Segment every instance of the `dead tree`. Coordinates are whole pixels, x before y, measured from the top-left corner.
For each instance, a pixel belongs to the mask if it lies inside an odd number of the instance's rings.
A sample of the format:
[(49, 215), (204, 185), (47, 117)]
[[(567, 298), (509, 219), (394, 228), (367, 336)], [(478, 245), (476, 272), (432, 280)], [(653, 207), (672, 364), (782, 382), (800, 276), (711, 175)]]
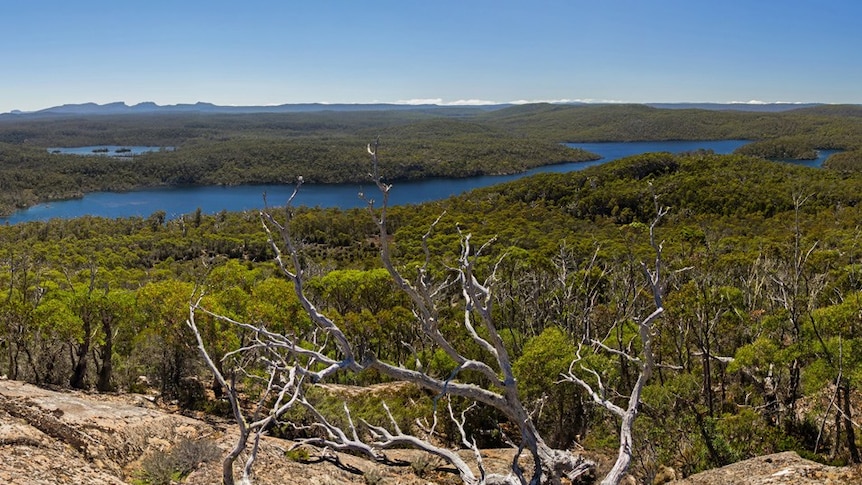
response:
[[(662, 273), (662, 244), (657, 242), (655, 236), (655, 228), (669, 209), (660, 206), (655, 195), (656, 215), (649, 227), (649, 240), (655, 254), (654, 266), (650, 268), (645, 262), (640, 264), (654, 303), (654, 310), (646, 316), (636, 320), (641, 347), (640, 355), (633, 355), (624, 349), (613, 348), (598, 340), (593, 339), (589, 341), (594, 350), (612, 354), (634, 365), (640, 371), (624, 406), (615, 403), (609, 396), (609, 391), (598, 372), (581, 364), (581, 348), (578, 349), (577, 357), (562, 379), (579, 384), (595, 402), (620, 419), (619, 435), (619, 449), (617, 458), (612, 468), (602, 481), (602, 485), (616, 485), (621, 482), (632, 461), (634, 445), (633, 428), (639, 409), (641, 395), (656, 366), (653, 351), (653, 325), (664, 312), (663, 302), (664, 284)], [(574, 365), (579, 363), (581, 371), (592, 376), (593, 384), (582, 378), (575, 372)]]
[[(214, 314), (201, 307), (202, 296), (198, 296), (190, 307), (190, 313), (187, 324), (195, 336), (198, 348), (207, 365), (224, 391), (240, 434), (235, 445), (222, 461), (222, 475), (224, 485), (234, 485), (234, 463), (247, 448), (250, 438), (253, 443), (242, 471), (241, 485), (250, 485), (252, 471), (261, 437), (279, 418), (299, 400), (304, 377), (296, 372), (300, 368), (295, 363), (295, 355), (279, 351), (274, 343), (279, 341), (279, 335), (267, 332), (262, 328), (255, 327)], [(254, 336), (251, 342), (226, 355), (221, 361), (239, 359), (247, 362), (237, 362), (231, 368), (229, 376), (225, 376), (220, 365), (213, 360), (207, 350), (197, 323), (196, 314), (200, 312), (232, 323), (251, 332)], [(256, 402), (245, 408), (240, 400), (237, 378), (238, 373), (247, 378), (262, 380), (263, 388)], [(246, 372), (251, 357), (264, 362), (267, 371), (264, 379)]]
[[(267, 392), (279, 392), (292, 397), (279, 400), (282, 405), (298, 404), (306, 407), (324, 433), (322, 437), (305, 440), (309, 444), (365, 455), (374, 460), (385, 461), (382, 450), (395, 447), (414, 447), (438, 456), (455, 468), (465, 484), (560, 484), (564, 476), (575, 484), (591, 478), (596, 464), (567, 451), (553, 449), (545, 443), (520, 399), (509, 353), (495, 325), (492, 308), (495, 269), (483, 281), (476, 275), (475, 262), (490, 243), (473, 248), (470, 234), (462, 233), (459, 262), (443, 281), (433, 281), (429, 267), (431, 257), (427, 244), (431, 229), (422, 239), (426, 259), (413, 279), (406, 277), (392, 260), (387, 223), (388, 198), (391, 186), (383, 182), (379, 173), (377, 153), (378, 142), (368, 145), (372, 164), (371, 177), (383, 197), (379, 209), (371, 199), (365, 199), (378, 230), (381, 261), (395, 283), (411, 300), (415, 318), (424, 336), (456, 363), (456, 370), (445, 378), (439, 378), (422, 371), (383, 361), (367, 353), (359, 357), (348, 337), (336, 323), (321, 312), (306, 295), (304, 270), (299, 250), (290, 229), (291, 205), (302, 183), (301, 176), (287, 206), (287, 220), (281, 223), (271, 211), (261, 211), (261, 219), (281, 273), (291, 281), (299, 301), (328, 347), (313, 349), (301, 345), (298, 336), (277, 334), (260, 327), (232, 321), (254, 335), (254, 344), (234, 352), (264, 351), (272, 356), (267, 364), (271, 376), (276, 373), (295, 376), (294, 385), (275, 387), (276, 378), (271, 379)], [(429, 441), (402, 431), (391, 418), (391, 429), (364, 423), (373, 440), (369, 443), (362, 439), (345, 405), (350, 429), (342, 429), (330, 423), (302, 395), (302, 387), (324, 381), (337, 371), (357, 372), (373, 369), (394, 380), (410, 382), (435, 394), (437, 398), (456, 397), (491, 407), (503, 414), (518, 429), (517, 452), (507, 475), (485, 474), (481, 451), (465, 432), (463, 415), (458, 419), (450, 406), (449, 414), (461, 435), (462, 444), (473, 452), (479, 475), (453, 450), (439, 447)], [(440, 303), (441, 295), (460, 292), (464, 311), (460, 330), (484, 351), (483, 360), (468, 358), (454, 346), (441, 329), (441, 308), (450, 306), (449, 300)], [(236, 403), (235, 384), (217, 376), (227, 391), (241, 430), (240, 441), (232, 453), (235, 459), (246, 446), (248, 436), (265, 428), (259, 421), (249, 423)], [(533, 472), (528, 478), (518, 461), (525, 449), (532, 456)], [(481, 375), (487, 386), (459, 379), (466, 371)], [(203, 310), (195, 303), (191, 309), (189, 326), (194, 330), (195, 313)], [(200, 349), (205, 352), (200, 332), (196, 332)], [(268, 416), (278, 417), (279, 409), (269, 409)], [(225, 461), (225, 483), (229, 483), (227, 466), (233, 463)], [(215, 373), (215, 363), (208, 362)]]

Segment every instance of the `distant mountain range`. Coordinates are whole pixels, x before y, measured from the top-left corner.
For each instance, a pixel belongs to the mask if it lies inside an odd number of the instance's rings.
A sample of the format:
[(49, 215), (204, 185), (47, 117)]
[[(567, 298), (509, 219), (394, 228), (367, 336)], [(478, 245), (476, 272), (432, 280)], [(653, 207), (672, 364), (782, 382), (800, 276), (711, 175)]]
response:
[(63, 105), (30, 112), (15, 110), (3, 115), (28, 116), (75, 115), (117, 115), (126, 114), (211, 113), (245, 114), (252, 113), (287, 113), (333, 111), (367, 111), (448, 109), (469, 109), (488, 110), (499, 109), (509, 105), (473, 106), (444, 106), (429, 104), (416, 105), (380, 103), (376, 104), (335, 104), (313, 103), (288, 104), (269, 106), (222, 106), (204, 102), (199, 102), (192, 104), (159, 105), (152, 102), (145, 102), (129, 106), (122, 101), (104, 104), (88, 103)]
[[(106, 115), (133, 114), (200, 113), (230, 113), (237, 114), (260, 113), (287, 113), (333, 111), (362, 111), (451, 109), (489, 111), (512, 106), (512, 104), (481, 105), (467, 106), (462, 105), (454, 106), (430, 104), (392, 104), (388, 103), (368, 104), (333, 104), (313, 103), (285, 104), (273, 106), (223, 106), (202, 102), (191, 104), (159, 105), (152, 102), (145, 102), (129, 106), (122, 101), (104, 104), (88, 103), (63, 105), (30, 112), (15, 110), (9, 113), (0, 114), (1, 117), (18, 116)], [(774, 112), (811, 107), (821, 105), (817, 103), (798, 104), (791, 103), (641, 103), (647, 106), (665, 109), (693, 109)]]

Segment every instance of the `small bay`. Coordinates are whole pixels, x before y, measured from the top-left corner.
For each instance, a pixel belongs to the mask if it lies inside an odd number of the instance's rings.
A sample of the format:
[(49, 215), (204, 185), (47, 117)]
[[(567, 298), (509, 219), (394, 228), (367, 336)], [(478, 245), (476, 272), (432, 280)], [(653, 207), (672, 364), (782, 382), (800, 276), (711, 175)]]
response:
[[(0, 223), (12, 224), (56, 218), (73, 218), (89, 215), (112, 218), (140, 216), (145, 217), (157, 211), (165, 211), (167, 218), (173, 218), (193, 212), (199, 207), (204, 213), (215, 213), (223, 210), (238, 211), (257, 209), (263, 207), (263, 193), (267, 194), (268, 204), (276, 206), (285, 204), (293, 189), (292, 185), (245, 185), (237, 186), (175, 187), (150, 189), (126, 192), (97, 192), (87, 194), (81, 198), (40, 204), (1, 219)], [(642, 153), (665, 151), (675, 153), (709, 150), (719, 154), (727, 154), (749, 142), (745, 140), (719, 140), (713, 141), (612, 142), (598, 143), (571, 143), (566, 145), (576, 148), (580, 148), (602, 156), (600, 160), (590, 162), (568, 163), (539, 167), (520, 174), (463, 178), (438, 178), (395, 183), (389, 200), (392, 205), (413, 204), (442, 199), (474, 189), (510, 181), (537, 173), (555, 172), (560, 173), (580, 170), (621, 158)], [(362, 191), (372, 198), (380, 199), (376, 187), (370, 182), (366, 184), (305, 184), (295, 201), (295, 205), (348, 208), (362, 207), (366, 203), (357, 195)], [(819, 166), (831, 152), (823, 151), (817, 161), (804, 161), (804, 165)]]

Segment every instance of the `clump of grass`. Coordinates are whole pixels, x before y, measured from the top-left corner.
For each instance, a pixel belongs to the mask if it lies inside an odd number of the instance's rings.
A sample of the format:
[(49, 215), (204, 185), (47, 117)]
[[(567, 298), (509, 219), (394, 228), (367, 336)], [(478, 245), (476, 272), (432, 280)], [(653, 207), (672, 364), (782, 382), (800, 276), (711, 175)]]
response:
[(138, 475), (138, 479), (134, 481), (134, 485), (168, 485), (181, 479), (181, 475), (176, 469), (169, 453), (161, 451), (158, 451), (144, 458), (141, 464), (141, 469)]
[(425, 478), (436, 469), (439, 464), (435, 458), (423, 454), (410, 462), (410, 465), (415, 475), (421, 478)]
[(181, 480), (197, 468), (200, 464), (214, 460), (221, 456), (221, 451), (212, 440), (202, 439), (198, 440), (182, 439), (169, 450), (165, 451), (156, 451), (142, 460), (138, 483), (142, 485), (167, 485)]
[(363, 473), (363, 478), (366, 485), (384, 485), (384, 480), (383, 476), (379, 470), (375, 469), (371, 469)]
[(308, 462), (310, 459), (310, 455), (309, 451), (305, 448), (301, 447), (292, 448), (285, 452), (285, 456), (292, 461), (302, 463)]

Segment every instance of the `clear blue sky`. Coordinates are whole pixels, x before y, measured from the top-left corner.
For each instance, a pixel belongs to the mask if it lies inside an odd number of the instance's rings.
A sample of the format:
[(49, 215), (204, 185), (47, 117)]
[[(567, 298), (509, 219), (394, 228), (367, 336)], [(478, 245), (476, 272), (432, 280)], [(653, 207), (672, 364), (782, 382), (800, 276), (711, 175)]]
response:
[(0, 113), (16, 109), (27, 111), (68, 103), (125, 101), (130, 105), (149, 100), (161, 104), (205, 102), (227, 105), (254, 105), (311, 102), (401, 102), (432, 99), (436, 102), (570, 100), (641, 102), (797, 102), (862, 103), (862, 3), (858, 0), (665, 0), (516, 1), (508, 0), (302, 0), (265, 1), (261, 0), (4, 0), (0, 12)]

